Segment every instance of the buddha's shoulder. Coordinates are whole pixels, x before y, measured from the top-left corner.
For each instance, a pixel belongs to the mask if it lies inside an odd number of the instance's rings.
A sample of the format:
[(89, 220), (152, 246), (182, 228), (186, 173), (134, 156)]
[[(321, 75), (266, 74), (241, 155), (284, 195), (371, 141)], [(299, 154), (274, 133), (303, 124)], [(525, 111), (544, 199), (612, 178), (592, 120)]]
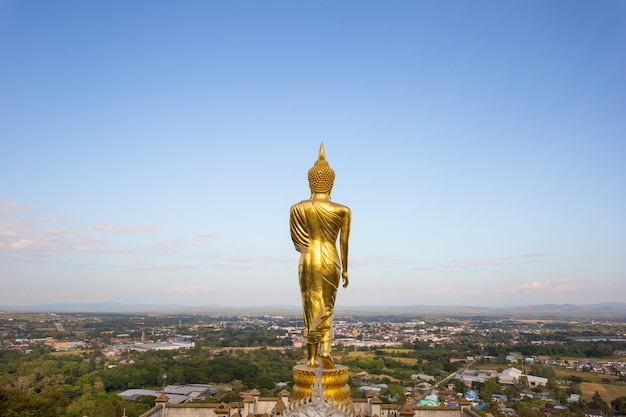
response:
[(291, 210), (304, 210), (313, 208), (317, 206), (322, 207), (336, 211), (346, 212), (350, 212), (350, 210), (347, 206), (331, 201), (325, 201), (321, 202), (312, 200), (304, 200), (298, 203), (294, 204), (291, 208)]
[(330, 204), (331, 206), (340, 210), (347, 211), (349, 212), (350, 210), (350, 208), (344, 205), (334, 202), (330, 202)]
[(304, 207), (310, 205), (311, 205), (311, 200), (303, 200), (291, 206), (292, 209), (300, 207)]

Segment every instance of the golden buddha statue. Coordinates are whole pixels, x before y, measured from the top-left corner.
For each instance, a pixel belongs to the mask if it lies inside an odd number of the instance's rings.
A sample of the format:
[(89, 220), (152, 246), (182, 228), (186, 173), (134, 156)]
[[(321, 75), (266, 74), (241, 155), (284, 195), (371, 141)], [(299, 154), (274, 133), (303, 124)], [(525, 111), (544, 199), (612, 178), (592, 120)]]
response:
[[(324, 368), (335, 368), (331, 355), (331, 346), (333, 335), (333, 315), (337, 289), (342, 278), (344, 289), (348, 284), (348, 242), (350, 230), (351, 212), (348, 207), (330, 201), (330, 196), (335, 176), (334, 172), (326, 160), (323, 144), (320, 144), (318, 159), (308, 173), (308, 180), (311, 193), (311, 197), (291, 207), (290, 216), (290, 234), (296, 250), (301, 254), (298, 269), (304, 317), (304, 334), (307, 345), (307, 364), (310, 368), (319, 366), (318, 358)], [(338, 237), (340, 249), (338, 254), (336, 244)]]

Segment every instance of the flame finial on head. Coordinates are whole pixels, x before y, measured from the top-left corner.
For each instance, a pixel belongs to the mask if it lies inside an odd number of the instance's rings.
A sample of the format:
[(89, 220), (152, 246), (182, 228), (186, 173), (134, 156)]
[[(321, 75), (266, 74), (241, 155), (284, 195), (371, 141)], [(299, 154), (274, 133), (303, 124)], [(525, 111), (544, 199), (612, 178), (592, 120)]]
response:
[(324, 160), (326, 159), (324, 147), (323, 142), (320, 144), (320, 148), (318, 154), (318, 159), (322, 159)]
[(313, 166), (308, 172), (308, 176), (309, 186), (312, 193), (330, 193), (334, 183), (335, 173), (329, 165), (326, 159), (323, 143), (321, 143), (317, 160)]

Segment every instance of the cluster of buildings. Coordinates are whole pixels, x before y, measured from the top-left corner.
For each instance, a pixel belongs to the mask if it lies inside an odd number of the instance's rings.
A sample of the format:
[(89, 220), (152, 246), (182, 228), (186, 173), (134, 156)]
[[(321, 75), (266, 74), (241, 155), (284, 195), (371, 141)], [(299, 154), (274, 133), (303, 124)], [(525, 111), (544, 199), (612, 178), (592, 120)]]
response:
[(164, 392), (158, 396), (154, 407), (140, 417), (256, 417), (261, 416), (268, 417), (272, 416), (297, 417), (481, 417), (476, 412), (472, 411), (468, 400), (461, 398), (455, 406), (448, 407), (415, 405), (407, 404), (400, 406), (392, 404), (383, 404), (379, 397), (374, 393), (369, 393), (365, 399), (353, 399), (349, 405), (337, 403), (325, 399), (322, 394), (314, 390), (313, 395), (303, 400), (295, 402), (290, 401), (288, 391), (283, 389), (277, 397), (261, 397), (258, 390), (252, 390), (241, 402), (227, 403), (176, 403), (170, 400), (170, 395)]
[(451, 343), (456, 335), (467, 330), (464, 326), (439, 326), (433, 325), (429, 326), (423, 321), (393, 322), (386, 321), (382, 322), (371, 322), (355, 320), (350, 322), (344, 321), (337, 322), (335, 329), (335, 336), (338, 343), (346, 344), (355, 341), (375, 343), (379, 345), (396, 346), (400, 346), (406, 343), (413, 343), (417, 341), (433, 343), (434, 344), (444, 344)]
[(514, 385), (519, 384), (521, 379), (525, 378), (530, 388), (539, 387), (546, 387), (548, 380), (547, 378), (524, 374), (521, 370), (513, 367), (506, 369), (497, 375), (498, 382), (502, 385)]
[(593, 372), (619, 376), (620, 377), (626, 376), (626, 362), (621, 360), (617, 361), (606, 361), (606, 362), (594, 360), (583, 360), (579, 361), (573, 361), (570, 368), (580, 371), (589, 371)]
[[(118, 343), (109, 347), (104, 351), (105, 355), (112, 350), (118, 356), (122, 351), (127, 351), (132, 350), (140, 352), (144, 352), (150, 350), (172, 350), (193, 348), (196, 344), (192, 341), (185, 338), (173, 338), (163, 341), (154, 342), (148, 341), (131, 341), (126, 338), (126, 343)], [(40, 338), (26, 339), (20, 338), (4, 343), (4, 349), (27, 351), (34, 345), (38, 344), (42, 344), (50, 347), (57, 351), (67, 351), (92, 347), (92, 342), (89, 340), (76, 340), (72, 341), (62, 340), (56, 340), (52, 337)], [(122, 339), (117, 339), (118, 342)]]
[[(336, 404), (328, 403), (322, 398), (309, 398), (303, 402), (295, 403), (291, 402), (288, 391), (283, 389), (277, 397), (262, 397), (257, 389), (241, 393), (242, 401), (227, 403), (194, 403), (193, 400), (205, 398), (218, 390), (227, 388), (203, 385), (169, 386), (162, 391), (129, 390), (119, 395), (130, 400), (138, 395), (151, 395), (157, 398), (155, 406), (140, 417), (270, 417), (321, 417), (325, 416), (334, 417), (476, 417), (480, 415), (473, 410), (480, 410), (489, 404), (499, 404), (499, 411), (505, 415), (514, 415), (515, 411), (505, 406), (509, 399), (505, 394), (493, 393), (489, 402), (481, 400), (477, 391), (469, 388), (464, 394), (456, 392), (452, 383), (445, 389), (430, 389), (429, 381), (433, 381), (434, 377), (427, 374), (414, 374), (411, 379), (422, 381), (427, 394), (402, 406), (395, 404), (384, 404), (379, 397), (383, 386), (369, 387), (365, 399), (352, 399), (351, 408), (338, 408)], [(474, 382), (483, 383), (490, 379), (496, 379), (503, 391), (508, 386), (519, 383), (525, 377), (529, 389), (523, 390), (517, 400), (529, 397), (549, 401), (548, 393), (534, 388), (546, 387), (549, 379), (525, 374), (519, 369), (512, 367), (499, 372), (492, 370), (477, 370), (465, 369), (454, 374), (453, 377), (462, 381), (466, 385), (471, 387)], [(567, 411), (567, 406), (558, 404), (541, 410), (547, 415)], [(603, 417), (602, 413), (591, 409), (586, 415), (593, 417)], [(580, 401), (580, 396), (572, 394), (567, 402), (576, 402)], [(355, 375), (363, 377), (368, 375)]]
[[(418, 341), (427, 342), (436, 345), (451, 343), (456, 334), (467, 330), (463, 326), (435, 326), (425, 327), (426, 323), (422, 321), (414, 322), (391, 322), (385, 321), (377, 322), (355, 320), (340, 320), (335, 321), (334, 326), (335, 343), (345, 346), (361, 348), (378, 347), (400, 347), (407, 343), (412, 343)], [(280, 326), (274, 325), (269, 328), (284, 330), (286, 334), (281, 337), (290, 339), (294, 347), (302, 347), (303, 340), (301, 328), (294, 326)], [(255, 326), (261, 324), (257, 322), (248, 322)]]
[[(451, 388), (434, 390), (430, 383), (434, 383), (435, 377), (427, 374), (415, 374), (410, 377), (418, 382), (419, 392), (427, 394), (403, 407), (391, 404), (383, 404), (378, 395), (387, 387), (382, 384), (363, 387), (368, 399), (353, 399), (354, 416), (365, 417), (472, 417), (470, 406), (477, 408), (484, 407), (485, 402), (479, 400), (477, 392), (470, 388), (494, 378), (504, 388), (524, 381), (529, 389), (545, 387), (549, 379), (526, 374), (517, 368), (511, 367), (503, 371), (462, 369), (453, 376), (469, 388), (463, 396)], [(278, 397), (261, 398), (256, 390), (247, 393), (240, 402), (228, 404), (200, 403), (196, 401), (209, 397), (219, 390), (228, 388), (207, 385), (192, 384), (183, 386), (167, 386), (161, 391), (135, 389), (126, 391), (119, 396), (130, 400), (147, 395), (157, 398), (157, 406), (142, 417), (181, 416), (229, 417), (269, 416), (282, 414), (288, 417), (299, 417), (287, 414), (290, 410), (289, 393), (283, 390)], [(450, 343), (460, 336), (483, 335), (500, 331), (511, 332), (510, 328), (499, 329), (495, 327), (486, 329), (469, 325), (428, 325), (424, 322), (348, 321), (337, 320), (335, 324), (335, 344), (356, 347), (401, 346), (406, 343), (425, 342), (433, 347)], [(103, 353), (112, 363), (133, 363), (123, 353), (127, 351), (170, 350), (194, 348), (193, 336), (179, 335), (175, 326), (154, 328), (150, 337), (164, 340), (148, 341), (140, 328), (128, 332), (136, 336), (117, 334)], [(520, 353), (512, 352), (506, 359), (511, 363), (520, 363), (524, 365), (541, 364), (622, 376), (626, 375), (626, 362), (589, 360), (571, 361), (525, 357)], [(198, 336), (208, 328), (218, 331), (233, 327), (261, 326), (282, 332), (282, 338), (296, 346), (302, 343), (301, 327), (281, 324), (268, 324), (272, 321), (254, 318), (226, 322), (187, 326), (184, 331)], [(51, 337), (35, 339), (19, 338), (5, 343), (5, 348), (27, 350), (35, 343), (43, 343), (57, 350), (69, 350), (90, 347), (91, 341), (58, 341)], [(491, 402), (505, 403), (509, 400), (503, 394), (493, 394)], [(533, 344), (550, 344), (563, 342), (545, 341), (538, 334)], [(542, 397), (548, 394), (529, 390), (521, 395)], [(472, 362), (474, 358), (450, 358), (450, 360)], [(567, 400), (574, 403), (580, 399), (573, 395)], [(58, 332), (65, 332), (64, 326), (56, 326)], [(334, 417), (342, 417), (340, 409)], [(515, 335), (513, 341), (522, 339)]]
[(45, 338), (32, 338), (34, 339), (17, 338), (13, 341), (9, 341), (4, 344), (4, 349), (27, 351), (31, 348), (32, 345), (41, 344), (52, 347), (55, 351), (65, 351), (83, 348), (87, 348), (91, 346), (90, 340), (62, 341), (56, 340), (52, 337), (47, 337)]
[(118, 394), (118, 396), (128, 401), (135, 401), (138, 397), (145, 396), (151, 396), (157, 398), (163, 395), (167, 396), (167, 402), (170, 404), (177, 404), (188, 403), (197, 400), (202, 400), (221, 391), (232, 391), (232, 387), (200, 384), (187, 384), (185, 385), (169, 385), (164, 387), (162, 391), (149, 390), (145, 389), (129, 389)]
[[(289, 406), (289, 391), (283, 390), (278, 397), (261, 397), (256, 389), (240, 394), (243, 398), (241, 402), (227, 404), (193, 403), (194, 400), (202, 399), (228, 387), (194, 384), (182, 386), (169, 386), (160, 391), (134, 389), (118, 394), (123, 398), (132, 400), (141, 395), (150, 395), (157, 398), (157, 407), (142, 417), (159, 417), (167, 410), (167, 416), (173, 417), (180, 416), (229, 417), (275, 416), (285, 412)], [(477, 391), (470, 389), (464, 394), (454, 391), (454, 384), (449, 384), (447, 389), (432, 389), (429, 381), (434, 382), (434, 376), (426, 374), (414, 374), (411, 378), (421, 382), (421, 387), (426, 394), (402, 407), (395, 404), (383, 404), (379, 397), (382, 390), (387, 387), (383, 384), (379, 384), (361, 387), (366, 393), (366, 399), (352, 399), (355, 416), (366, 417), (475, 417), (472, 413), (470, 407), (481, 408), (488, 404), (479, 398)], [(548, 379), (525, 374), (513, 367), (500, 372), (493, 370), (477, 370), (465, 369), (454, 374), (453, 377), (460, 380), (470, 388), (474, 382), (483, 383), (490, 379), (495, 378), (503, 389), (510, 385), (518, 384), (522, 378), (526, 378), (529, 388), (546, 387)], [(493, 394), (490, 402), (504, 404), (508, 399), (504, 394)], [(525, 391), (522, 395), (533, 396), (546, 396), (546, 394), (529, 391)], [(355, 377), (367, 377), (366, 373), (362, 372)]]

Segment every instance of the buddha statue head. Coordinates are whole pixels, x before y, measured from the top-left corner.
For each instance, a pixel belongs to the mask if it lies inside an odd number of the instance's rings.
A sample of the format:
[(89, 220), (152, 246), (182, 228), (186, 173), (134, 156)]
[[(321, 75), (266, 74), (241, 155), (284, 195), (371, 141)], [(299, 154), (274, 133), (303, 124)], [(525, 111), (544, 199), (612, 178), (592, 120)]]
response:
[(334, 183), (335, 173), (326, 160), (324, 148), (322, 143), (319, 150), (318, 158), (314, 165), (308, 172), (308, 180), (311, 193), (325, 193), (330, 194)]

